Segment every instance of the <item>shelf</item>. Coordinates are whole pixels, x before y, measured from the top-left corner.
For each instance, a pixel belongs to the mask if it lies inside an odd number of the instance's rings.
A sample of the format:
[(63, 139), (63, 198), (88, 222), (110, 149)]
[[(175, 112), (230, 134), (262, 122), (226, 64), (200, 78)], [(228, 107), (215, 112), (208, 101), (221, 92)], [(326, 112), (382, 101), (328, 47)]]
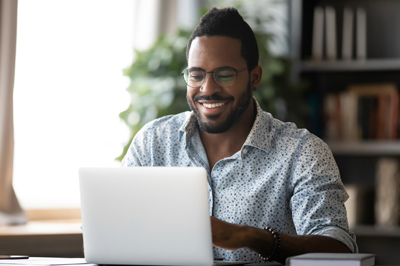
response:
[(351, 229), (358, 237), (383, 237), (400, 238), (400, 227), (396, 226), (397, 227), (387, 227), (368, 225), (358, 225)]
[[(352, 85), (364, 85), (382, 83), (395, 84), (400, 91), (400, 35), (392, 34), (397, 31), (400, 24), (400, 17), (398, 13), (400, 6), (400, 0), (387, 0), (383, 1), (369, 0), (316, 0), (312, 1), (300, 0), (290, 0), (289, 13), (289, 51), (292, 59), (291, 78), (295, 81), (302, 81), (310, 86), (305, 98), (313, 105), (313, 112), (309, 123), (310, 130), (322, 135), (330, 130), (329, 124), (324, 113), (326, 107), (325, 96), (330, 93), (337, 94), (344, 92)], [(381, 174), (381, 158), (390, 157), (396, 162), (400, 157), (400, 139), (392, 140), (372, 140), (326, 141), (335, 157), (343, 182), (347, 185), (356, 187), (358, 192), (350, 191), (350, 201), (355, 204), (354, 208), (357, 212), (357, 217), (363, 225), (357, 225), (350, 227), (356, 236), (359, 252), (376, 254), (376, 265), (399, 265), (400, 259), (400, 224), (394, 227), (383, 227), (372, 224), (376, 221), (374, 211), (377, 180)], [(336, 43), (336, 51), (339, 56), (337, 60), (313, 60), (314, 12), (316, 7), (324, 7), (329, 6), (335, 9)], [(343, 25), (348, 26), (344, 18), (344, 7), (348, 7), (353, 10), (352, 55), (356, 55), (357, 47), (356, 35), (357, 31), (357, 7), (364, 8), (367, 18), (365, 39), (367, 59), (363, 60), (354, 59), (350, 60), (342, 60)], [(327, 50), (325, 38), (323, 48), (323, 55)], [(327, 33), (327, 28), (323, 26), (323, 35)], [(369, 110), (358, 108), (364, 113)]]
[(376, 156), (400, 156), (400, 141), (355, 141), (333, 142), (327, 141), (327, 143), (331, 149), (334, 155), (355, 155)]
[(334, 72), (341, 71), (339, 72), (350, 71), (400, 71), (400, 57), (395, 59), (373, 59), (363, 60), (343, 61), (339, 60), (335, 61), (302, 61), (300, 64), (300, 71), (305, 72)]

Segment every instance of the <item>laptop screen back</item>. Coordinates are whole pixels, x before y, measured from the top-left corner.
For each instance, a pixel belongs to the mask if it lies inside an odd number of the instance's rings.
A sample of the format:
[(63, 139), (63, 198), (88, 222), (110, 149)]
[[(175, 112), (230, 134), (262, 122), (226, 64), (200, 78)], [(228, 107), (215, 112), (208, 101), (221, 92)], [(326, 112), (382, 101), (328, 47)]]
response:
[(89, 263), (104, 264), (159, 265), (213, 265), (213, 258), (206, 171), (202, 168), (194, 167), (121, 167), (117, 168), (83, 168), (79, 169), (80, 183), (82, 224), (85, 258)]

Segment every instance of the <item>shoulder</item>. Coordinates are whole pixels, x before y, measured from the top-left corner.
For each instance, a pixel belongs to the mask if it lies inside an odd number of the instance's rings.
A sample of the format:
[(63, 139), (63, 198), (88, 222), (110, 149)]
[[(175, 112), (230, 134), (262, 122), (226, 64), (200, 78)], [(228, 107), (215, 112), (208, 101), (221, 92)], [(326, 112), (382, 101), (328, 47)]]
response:
[(333, 156), (329, 147), (324, 141), (304, 128), (298, 128), (295, 123), (282, 121), (273, 117), (269, 112), (262, 111), (253, 128), (254, 132), (250, 137), (249, 144), (262, 150), (268, 155), (277, 157), (290, 159), (292, 163), (305, 161), (320, 160), (328, 159), (330, 161)]
[(277, 138), (281, 138), (288, 139), (288, 138), (295, 139), (300, 139), (311, 138), (316, 137), (306, 129), (304, 128), (298, 128), (296, 124), (292, 122), (284, 122), (275, 118), (274, 119), (270, 113), (264, 112), (264, 116), (268, 117), (264, 120), (270, 121), (267, 123), (269, 126), (268, 130), (271, 135)]
[(287, 146), (294, 147), (298, 147), (298, 146), (308, 142), (312, 142), (322, 146), (325, 143), (322, 140), (304, 128), (298, 128), (296, 124), (292, 122), (284, 122), (280, 120), (273, 117), (270, 113), (261, 110), (259, 116), (255, 121), (254, 130), (253, 141), (260, 144), (263, 143), (265, 144), (265, 148), (281, 148)]
[(330, 149), (326, 143), (320, 138), (308, 130), (304, 128), (298, 128), (295, 123), (289, 122), (283, 122), (276, 119), (272, 119), (271, 125), (271, 135), (273, 136), (273, 140), (281, 145), (286, 146), (291, 146), (296, 147), (295, 153), (298, 153), (299, 157), (307, 156), (307, 154), (314, 154), (318, 157), (322, 156), (323, 157), (327, 156), (330, 157), (331, 153)]
[(137, 132), (132, 141), (125, 157), (123, 160), (122, 165), (126, 166), (139, 165), (154, 165), (154, 163), (159, 163), (159, 161), (155, 161), (154, 154), (160, 155), (161, 154), (166, 154), (166, 150), (176, 146), (179, 139), (179, 132), (180, 128), (190, 116), (190, 111), (178, 114), (165, 116), (151, 121), (146, 124)]
[(164, 116), (151, 121), (144, 125), (140, 131), (139, 130), (138, 135), (143, 134), (160, 134), (171, 133), (175, 132), (178, 133), (180, 128), (182, 127), (190, 116), (190, 112), (186, 111), (178, 114)]

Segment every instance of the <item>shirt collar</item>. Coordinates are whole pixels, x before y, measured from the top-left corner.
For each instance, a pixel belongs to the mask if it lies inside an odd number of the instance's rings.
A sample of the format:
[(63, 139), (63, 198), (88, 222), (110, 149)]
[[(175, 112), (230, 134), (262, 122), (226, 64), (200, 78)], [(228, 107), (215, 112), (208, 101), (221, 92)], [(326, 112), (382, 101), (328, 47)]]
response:
[[(256, 99), (254, 98), (256, 105), (257, 112), (255, 120), (251, 130), (243, 146), (249, 146), (257, 148), (264, 150), (268, 150), (270, 147), (270, 137), (268, 133), (271, 131), (270, 127), (272, 118), (271, 114), (263, 111), (260, 106)], [(184, 140), (183, 136), (186, 136), (186, 144), (188, 141), (195, 133), (198, 129), (197, 121), (195, 116), (193, 112), (188, 112), (187, 118), (180, 128), (179, 131), (179, 141)]]
[(269, 133), (271, 132), (271, 127), (272, 115), (269, 113), (262, 110), (259, 104), (255, 98), (254, 98), (256, 105), (257, 112), (256, 117), (251, 130), (243, 146), (249, 146), (264, 150), (266, 151), (270, 149), (270, 144), (271, 138)]
[(194, 134), (196, 130), (198, 130), (197, 122), (195, 116), (193, 112), (187, 112), (187, 115), (185, 120), (179, 130), (179, 138), (178, 136), (179, 141), (182, 141), (184, 136), (186, 135), (186, 139), (187, 139), (191, 138)]

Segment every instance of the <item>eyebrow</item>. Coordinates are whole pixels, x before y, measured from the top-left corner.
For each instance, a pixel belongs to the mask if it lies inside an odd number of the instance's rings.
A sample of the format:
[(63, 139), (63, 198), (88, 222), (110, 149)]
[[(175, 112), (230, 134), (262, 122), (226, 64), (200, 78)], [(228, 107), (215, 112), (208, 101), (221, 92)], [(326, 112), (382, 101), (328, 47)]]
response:
[(206, 71), (204, 69), (197, 67), (190, 67), (189, 70), (192, 71), (197, 71), (195, 70), (199, 71), (197, 70)]
[[(190, 67), (189, 70), (192, 71), (200, 70), (206, 72), (207, 72), (205, 69), (198, 67)], [(230, 66), (220, 66), (222, 67), (218, 67), (211, 71), (209, 71), (209, 72), (213, 72), (218, 69), (224, 68), (228, 68), (231, 69), (236, 70), (236, 69)]]

